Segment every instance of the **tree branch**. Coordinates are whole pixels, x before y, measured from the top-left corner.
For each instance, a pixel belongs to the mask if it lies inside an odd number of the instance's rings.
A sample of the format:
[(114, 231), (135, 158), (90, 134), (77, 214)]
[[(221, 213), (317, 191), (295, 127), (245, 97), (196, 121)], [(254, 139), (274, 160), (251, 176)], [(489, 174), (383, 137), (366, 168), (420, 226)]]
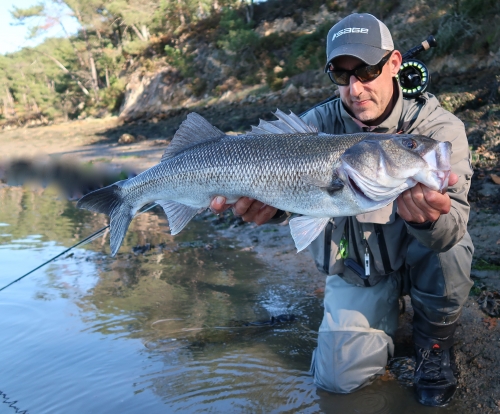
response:
[(76, 77), (76, 76), (69, 71), (61, 62), (54, 57), (44, 52), (35, 49), (31, 49), (34, 51), (38, 53), (42, 54), (52, 60), (57, 66), (71, 77), (78, 85), (84, 94), (88, 96), (89, 92), (83, 85)]

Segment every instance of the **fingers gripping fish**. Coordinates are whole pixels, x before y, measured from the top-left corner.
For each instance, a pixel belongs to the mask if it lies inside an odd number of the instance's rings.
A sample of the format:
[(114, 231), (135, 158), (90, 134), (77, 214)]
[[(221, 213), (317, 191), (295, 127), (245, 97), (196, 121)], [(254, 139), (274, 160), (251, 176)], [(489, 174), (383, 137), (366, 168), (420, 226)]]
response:
[(134, 177), (87, 194), (79, 200), (77, 207), (110, 215), (111, 252), (114, 257), (121, 245), (132, 218), (144, 205), (154, 202), (162, 206), (167, 216), (172, 235), (178, 234), (196, 214), (208, 207), (213, 197), (219, 195), (226, 197), (228, 203), (232, 203), (244, 195), (279, 209), (302, 215), (290, 221), (291, 232), (298, 250), (303, 250), (319, 235), (331, 217), (357, 215), (378, 209), (394, 201), (400, 193), (414, 186), (419, 182), (434, 190), (441, 191), (447, 188), (450, 170), (451, 144), (416, 135), (362, 133), (338, 135), (321, 133), (292, 113), (288, 115), (277, 109), (275, 122), (262, 121), (247, 134), (234, 136), (226, 135), (198, 114), (190, 113), (181, 125), (164, 154), (160, 163)]

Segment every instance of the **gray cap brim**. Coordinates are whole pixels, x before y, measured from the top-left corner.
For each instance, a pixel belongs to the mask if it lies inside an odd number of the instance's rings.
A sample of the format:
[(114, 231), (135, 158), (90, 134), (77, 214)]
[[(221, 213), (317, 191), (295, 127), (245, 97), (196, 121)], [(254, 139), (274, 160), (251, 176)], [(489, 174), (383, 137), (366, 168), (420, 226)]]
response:
[(388, 51), (383, 49), (378, 48), (364, 44), (358, 44), (345, 44), (338, 47), (332, 51), (328, 57), (327, 62), (325, 66), (325, 71), (327, 70), (328, 64), (331, 60), (337, 57), (342, 56), (352, 56), (357, 58), (369, 65), (373, 65), (379, 63), (380, 61)]

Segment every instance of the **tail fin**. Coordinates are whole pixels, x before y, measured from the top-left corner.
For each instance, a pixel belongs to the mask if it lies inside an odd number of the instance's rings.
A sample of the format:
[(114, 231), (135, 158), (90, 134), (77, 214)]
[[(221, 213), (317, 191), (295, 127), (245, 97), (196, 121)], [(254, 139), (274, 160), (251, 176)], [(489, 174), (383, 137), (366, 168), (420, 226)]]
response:
[(80, 199), (77, 204), (77, 208), (85, 209), (96, 212), (107, 214), (110, 218), (110, 237), (111, 253), (114, 257), (122, 243), (130, 223), (133, 217), (132, 208), (124, 200), (121, 182), (120, 182), (89, 193)]

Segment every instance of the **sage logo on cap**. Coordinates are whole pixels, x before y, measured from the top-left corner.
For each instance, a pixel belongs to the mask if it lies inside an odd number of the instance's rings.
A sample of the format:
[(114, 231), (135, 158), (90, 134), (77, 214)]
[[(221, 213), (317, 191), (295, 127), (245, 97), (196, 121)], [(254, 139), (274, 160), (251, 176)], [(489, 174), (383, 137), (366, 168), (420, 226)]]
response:
[(351, 28), (347, 28), (343, 29), (338, 32), (333, 34), (332, 40), (332, 42), (335, 38), (347, 33), (361, 33), (368, 34), (369, 30), (368, 28), (358, 28), (355, 27)]

